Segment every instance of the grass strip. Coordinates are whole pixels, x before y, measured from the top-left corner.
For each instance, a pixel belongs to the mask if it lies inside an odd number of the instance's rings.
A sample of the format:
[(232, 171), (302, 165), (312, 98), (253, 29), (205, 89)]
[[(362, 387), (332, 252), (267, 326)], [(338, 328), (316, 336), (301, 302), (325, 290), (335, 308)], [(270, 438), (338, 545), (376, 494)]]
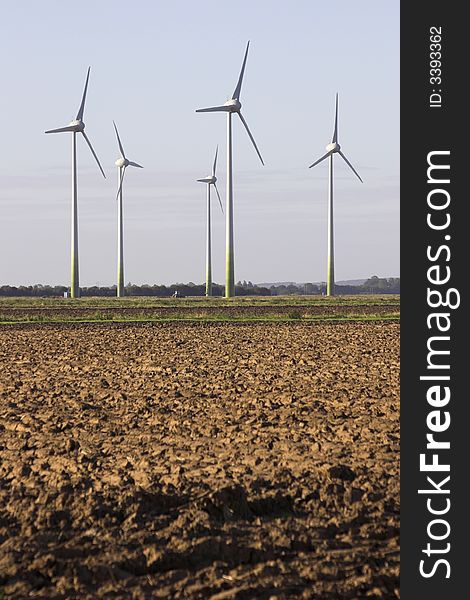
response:
[(141, 318), (137, 317), (129, 318), (78, 318), (74, 319), (66, 318), (45, 318), (38, 316), (13, 320), (5, 320), (0, 318), (0, 325), (35, 324), (39, 325), (46, 324), (70, 324), (79, 323), (83, 324), (116, 323), (151, 323), (192, 322), (228, 323), (259, 322), (271, 323), (280, 322), (293, 322), (302, 323), (328, 321), (354, 322), (361, 321), (400, 321), (400, 314), (368, 315), (352, 315), (311, 315), (303, 317), (285, 315), (275, 316), (246, 316), (236, 317), (219, 315), (209, 316), (196, 316), (192, 315), (184, 316), (161, 317), (155, 318), (145, 316)]

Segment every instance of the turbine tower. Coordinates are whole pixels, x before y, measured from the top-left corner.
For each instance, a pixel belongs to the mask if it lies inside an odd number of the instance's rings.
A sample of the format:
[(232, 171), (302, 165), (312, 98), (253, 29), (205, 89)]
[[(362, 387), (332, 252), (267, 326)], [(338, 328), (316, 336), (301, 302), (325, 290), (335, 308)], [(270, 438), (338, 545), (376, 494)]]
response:
[(216, 168), (218, 151), (218, 147), (217, 145), (212, 171), (212, 175), (196, 180), (207, 184), (207, 227), (206, 250), (206, 290), (205, 295), (208, 297), (212, 296), (212, 275), (211, 252), (211, 212), (210, 193), (211, 185), (213, 185), (216, 191), (221, 209), (223, 214), (223, 209), (219, 192), (216, 183), (217, 179), (216, 174)]
[(116, 199), (118, 200), (118, 256), (117, 279), (117, 297), (121, 297), (124, 296), (124, 270), (123, 247), (123, 223), (122, 200), (122, 187), (125, 171), (128, 166), (143, 168), (142, 166), (126, 158), (115, 122), (113, 121), (114, 128), (116, 133), (120, 153), (120, 157), (114, 162), (118, 168), (118, 190)]
[(70, 291), (72, 299), (80, 296), (79, 275), (78, 236), (77, 185), (76, 139), (77, 133), (81, 133), (89, 147), (98, 165), (103, 176), (105, 175), (98, 158), (84, 130), (85, 126), (83, 119), (84, 110), (88, 84), (90, 71), (89, 66), (87, 74), (84, 91), (79, 109), (75, 119), (71, 121), (69, 125), (64, 127), (46, 131), (45, 133), (51, 133), (72, 132), (72, 213), (71, 236), (71, 282)]
[(258, 148), (246, 121), (241, 113), (241, 108), (240, 95), (250, 41), (248, 41), (241, 70), (237, 84), (231, 98), (222, 105), (208, 108), (197, 109), (196, 112), (227, 112), (227, 171), (226, 194), (226, 277), (225, 298), (233, 297), (235, 293), (234, 258), (233, 219), (233, 189), (232, 166), (232, 114), (236, 113), (239, 117), (247, 132), (250, 139), (253, 144), (262, 164), (264, 163)]
[(334, 236), (333, 213), (333, 154), (338, 153), (343, 159), (362, 183), (362, 179), (341, 150), (341, 146), (338, 142), (338, 94), (336, 94), (334, 131), (331, 143), (326, 146), (327, 151), (324, 155), (308, 167), (312, 168), (327, 158), (329, 158), (329, 177), (328, 200), (328, 246), (327, 269), (327, 296), (333, 296), (335, 292), (334, 257)]

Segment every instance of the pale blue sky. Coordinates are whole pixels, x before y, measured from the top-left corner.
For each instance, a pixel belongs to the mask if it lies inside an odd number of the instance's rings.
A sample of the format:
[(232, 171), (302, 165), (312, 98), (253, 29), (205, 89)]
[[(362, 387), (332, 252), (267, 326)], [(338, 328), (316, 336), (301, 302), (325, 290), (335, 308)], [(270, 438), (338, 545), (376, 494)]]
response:
[[(322, 154), (332, 135), (335, 91), (340, 92), (339, 139), (344, 151), (364, 180), (363, 186), (339, 159), (335, 162), (336, 279), (399, 275), (399, 3), (383, 0), (331, 1), (239, 0), (235, 3), (215, 1), (109, 1), (20, 0), (3, 4), (0, 25), (0, 51), (2, 58), (0, 173), (0, 284), (69, 284), (70, 206), (70, 134), (45, 135), (44, 130), (65, 125), (77, 113), (88, 65), (91, 72), (85, 115), (86, 129), (108, 177), (104, 181), (83, 140), (78, 140), (79, 188), (80, 273), (81, 285), (116, 283), (116, 160), (118, 153), (111, 120), (116, 119), (127, 156), (145, 166), (144, 170), (128, 169), (124, 189), (125, 215), (125, 280), (139, 283), (204, 282), (205, 186), (194, 179), (209, 174), (216, 143), (220, 146), (218, 176), (221, 195), (225, 197), (225, 114), (195, 114), (195, 108), (223, 103), (234, 90), (248, 38), (251, 43), (241, 97), (244, 113), (267, 165), (262, 167), (238, 119), (234, 122), (235, 279), (258, 281), (318, 281), (326, 278), (327, 163), (310, 170), (307, 166)], [(213, 203), (213, 280), (224, 282), (225, 236), (223, 216)]]

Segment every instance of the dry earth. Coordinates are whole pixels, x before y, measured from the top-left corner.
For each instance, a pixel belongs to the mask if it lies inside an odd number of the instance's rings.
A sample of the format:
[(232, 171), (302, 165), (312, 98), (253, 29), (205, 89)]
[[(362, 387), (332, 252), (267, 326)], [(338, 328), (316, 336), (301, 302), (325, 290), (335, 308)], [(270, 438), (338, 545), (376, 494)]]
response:
[(367, 322), (332, 324), (189, 324), (0, 326), (0, 598), (87, 599), (104, 598), (257, 598), (374, 599), (399, 597), (399, 324)]

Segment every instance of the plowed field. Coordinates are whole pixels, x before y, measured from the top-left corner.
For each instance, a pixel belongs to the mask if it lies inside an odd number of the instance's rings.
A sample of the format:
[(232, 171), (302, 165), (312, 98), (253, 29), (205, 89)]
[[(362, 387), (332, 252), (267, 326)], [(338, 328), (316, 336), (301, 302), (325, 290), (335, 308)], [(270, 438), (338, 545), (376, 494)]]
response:
[(345, 323), (189, 323), (0, 325), (0, 597), (89, 600), (99, 598), (311, 598), (327, 600), (399, 597), (399, 323), (381, 321)]

